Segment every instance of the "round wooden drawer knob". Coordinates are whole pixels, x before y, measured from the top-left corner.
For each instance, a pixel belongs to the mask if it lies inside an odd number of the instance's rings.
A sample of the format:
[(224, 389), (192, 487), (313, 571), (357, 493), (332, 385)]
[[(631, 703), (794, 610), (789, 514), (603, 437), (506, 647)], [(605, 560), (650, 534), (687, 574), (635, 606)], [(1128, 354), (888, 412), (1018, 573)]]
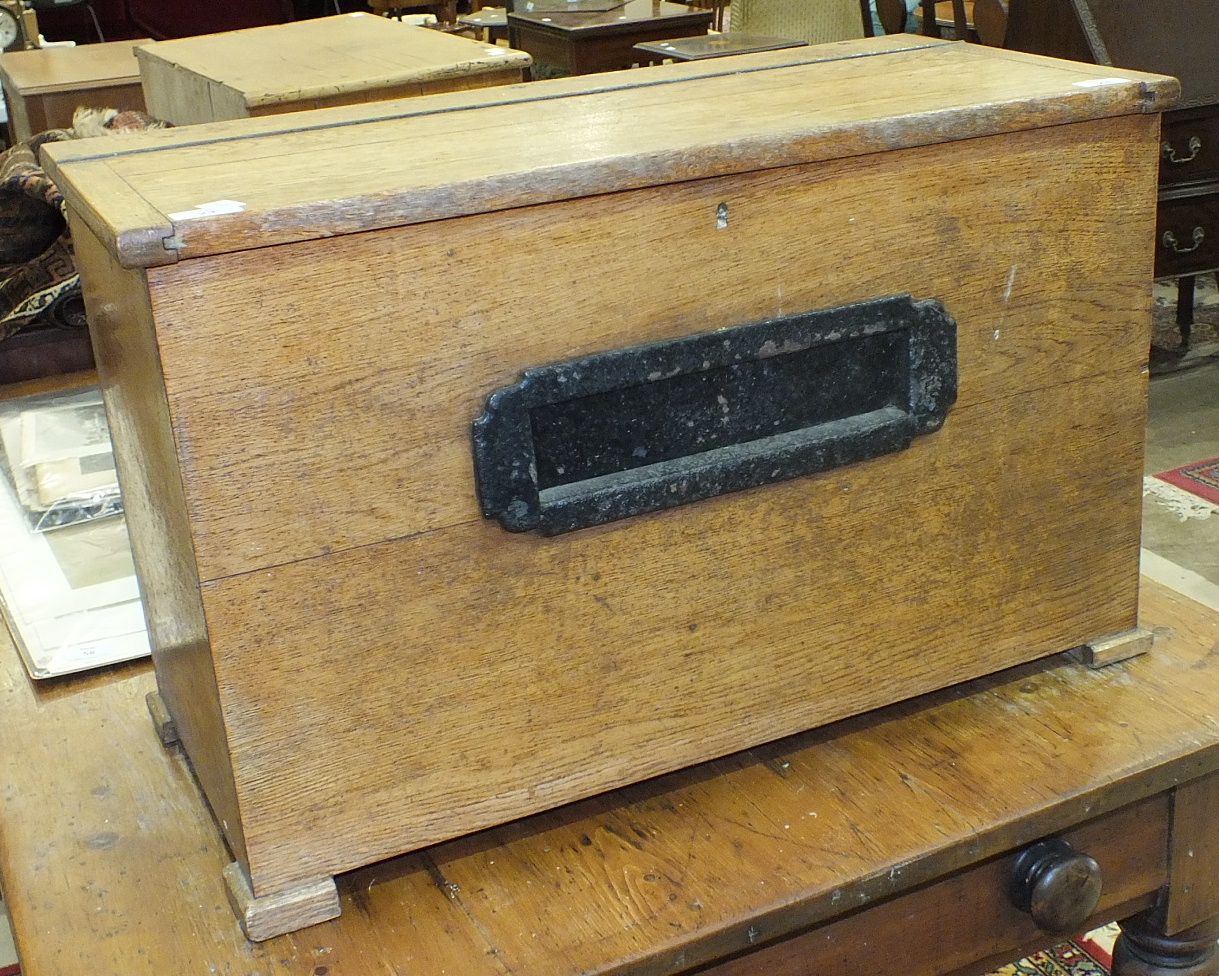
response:
[(1073, 848), (1063, 840), (1053, 839), (1036, 843), (1019, 855), (1013, 867), (1011, 897), (1016, 907), (1029, 914), (1040, 929), (1050, 934), (1073, 934), (1079, 930), (1096, 909), (1102, 889), (1101, 868), (1094, 858)]

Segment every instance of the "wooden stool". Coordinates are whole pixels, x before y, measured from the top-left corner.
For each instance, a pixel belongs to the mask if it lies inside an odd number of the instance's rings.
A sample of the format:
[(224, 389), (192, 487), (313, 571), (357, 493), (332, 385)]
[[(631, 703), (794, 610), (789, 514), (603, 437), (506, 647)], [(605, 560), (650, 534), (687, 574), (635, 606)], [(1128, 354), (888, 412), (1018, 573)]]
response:
[(459, 24), (476, 28), (481, 32), (482, 39), (488, 43), (495, 43), (501, 40), (507, 40), (508, 35), (507, 18), (507, 8), (501, 7), (482, 7), (471, 13), (459, 16), (457, 20)]

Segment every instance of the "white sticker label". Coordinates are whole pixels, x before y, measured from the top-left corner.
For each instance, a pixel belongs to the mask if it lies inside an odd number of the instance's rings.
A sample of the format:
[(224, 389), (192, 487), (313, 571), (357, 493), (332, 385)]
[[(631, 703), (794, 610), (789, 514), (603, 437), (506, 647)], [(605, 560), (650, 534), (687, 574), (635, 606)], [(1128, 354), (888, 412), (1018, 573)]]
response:
[(1110, 77), (1108, 78), (1090, 79), (1073, 83), (1077, 87), (1083, 87), (1087, 88), (1129, 83), (1130, 79)]
[(171, 220), (178, 221), (188, 220), (221, 215), (239, 213), (245, 211), (245, 203), (229, 200), (221, 200), (197, 205), (191, 210), (173, 213), (168, 215)]
[(96, 643), (86, 643), (84, 644), (67, 645), (61, 649), (55, 660), (56, 668), (65, 670), (89, 666), (96, 662), (100, 663), (103, 647)]

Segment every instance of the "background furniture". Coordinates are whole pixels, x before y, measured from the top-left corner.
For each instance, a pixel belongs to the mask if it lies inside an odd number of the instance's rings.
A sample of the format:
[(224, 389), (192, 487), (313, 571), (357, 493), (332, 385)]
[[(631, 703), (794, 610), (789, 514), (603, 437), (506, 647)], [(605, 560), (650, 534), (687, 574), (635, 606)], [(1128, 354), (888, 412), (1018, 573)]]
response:
[(510, 47), (529, 52), (535, 60), (534, 77), (577, 75), (628, 68), (638, 63), (640, 57), (632, 50), (636, 43), (705, 34), (714, 18), (713, 11), (657, 0), (630, 0), (623, 6), (602, 12), (569, 13), (549, 10), (513, 11), (507, 15)]
[(50, 48), (10, 53), (0, 56), (0, 80), (8, 107), (10, 141), (26, 141), (34, 134), (54, 128), (69, 128), (76, 107), (84, 107), (144, 110), (144, 99), (133, 45), (145, 42), (128, 40), (66, 48)]
[(871, 31), (871, 16), (857, 0), (758, 0), (733, 0), (731, 7), (731, 30), (763, 35), (799, 39), (811, 44), (817, 44), (863, 37)]
[(247, 943), (232, 924), (219, 874), (226, 850), (179, 750), (162, 747), (143, 707), (154, 680), (145, 662), (35, 687), (0, 629), (0, 871), (25, 976), (95, 976), (99, 973), (276, 973), (285, 976), (413, 974), (570, 976), (574, 973), (676, 974), (707, 964), (701, 976), (935, 976), (954, 971), (977, 973), (1058, 940), (1010, 903), (1008, 889), (1014, 858), (1042, 838), (1060, 835), (1097, 860), (1104, 881), (1098, 904), (1079, 929), (1121, 917), (1146, 954), (1164, 930), (1158, 963), (1130, 966), (1126, 935), (1118, 950), (1117, 976), (1214, 976), (1214, 918), (1219, 915), (1219, 841), (1213, 828), (1219, 801), (1219, 732), (1212, 718), (1219, 689), (1219, 615), (1144, 579), (1141, 619), (1159, 635), (1151, 653), (1095, 672), (1056, 657), (351, 874), (341, 879), (342, 917), (266, 943)]
[(455, 23), (457, 18), (457, 0), (439, 0), (429, 3), (414, 3), (403, 0), (368, 0), (368, 6), (376, 15), (398, 17), (407, 12), (432, 13), (442, 25)]
[[(293, 19), (295, 12), (290, 0), (126, 0), (90, 0), (102, 33), (110, 41), (147, 37), (159, 40), (281, 23)], [(74, 40), (81, 44), (97, 41), (97, 30), (89, 12), (82, 5), (39, 10), (38, 16), (41, 32), (51, 40)]]
[(508, 36), (507, 19), (507, 10), (503, 7), (481, 7), (477, 10), (458, 17), (458, 23), (479, 33), (484, 41), (488, 43), (495, 43), (501, 40), (507, 41)]
[(24, 330), (0, 341), (0, 384), (8, 385), (64, 374), (71, 374), (94, 369), (94, 359), (88, 329), (49, 325)]
[(1219, 59), (1214, 52), (1219, 30), (1219, 6), (1212, 0), (1174, 0), (1170, 3), (1149, 3), (1144, 0), (1010, 0), (1004, 46), (1010, 49), (1174, 75), (1182, 81), (1182, 98), (1177, 109), (1165, 115), (1160, 174), (1159, 209), (1155, 245), (1157, 278), (1179, 278), (1178, 323), (1186, 347), (1193, 318), (1194, 275), (1219, 269)]
[(70, 8), (77, 8), (85, 13), (93, 25), (96, 32), (96, 40), (100, 43), (104, 43), (106, 39), (95, 10), (90, 0), (26, 0), (31, 10), (40, 15)]
[(532, 59), (526, 54), (368, 14), (349, 14), (222, 34), (167, 41), (143, 46), (137, 54), (149, 111), (155, 117), (178, 125), (243, 118), (520, 82)]
[[(972, 0), (922, 0), (919, 6), (919, 32), (926, 36), (944, 37), (944, 29), (948, 28), (953, 39), (977, 40), (971, 20), (974, 5)], [(905, 0), (874, 0), (879, 20), (886, 34), (902, 33), (906, 28), (908, 12)]]
[(709, 34), (687, 38), (647, 42), (635, 45), (635, 50), (650, 63), (661, 63), (667, 60), (676, 61), (691, 61), (806, 46), (806, 42), (784, 38), (767, 37), (732, 31), (724, 34)]

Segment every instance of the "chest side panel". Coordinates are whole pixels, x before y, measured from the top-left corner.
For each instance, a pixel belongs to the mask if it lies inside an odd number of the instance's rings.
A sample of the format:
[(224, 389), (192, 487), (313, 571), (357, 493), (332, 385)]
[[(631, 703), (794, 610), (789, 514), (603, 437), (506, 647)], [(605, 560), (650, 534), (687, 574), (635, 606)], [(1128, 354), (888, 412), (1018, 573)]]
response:
[(76, 264), (81, 276), (100, 383), (104, 394), (152, 652), (157, 669), (159, 691), (173, 715), (178, 734), (191, 758), (193, 768), (233, 852), (244, 858), (240, 812), (192, 551), (191, 530), (184, 501), (182, 481), (159, 367), (160, 361), (144, 272), (120, 268), (89, 228), (73, 214), (72, 227)]

